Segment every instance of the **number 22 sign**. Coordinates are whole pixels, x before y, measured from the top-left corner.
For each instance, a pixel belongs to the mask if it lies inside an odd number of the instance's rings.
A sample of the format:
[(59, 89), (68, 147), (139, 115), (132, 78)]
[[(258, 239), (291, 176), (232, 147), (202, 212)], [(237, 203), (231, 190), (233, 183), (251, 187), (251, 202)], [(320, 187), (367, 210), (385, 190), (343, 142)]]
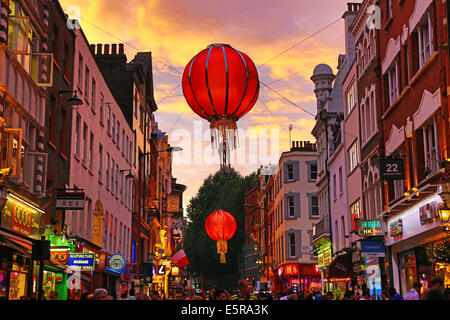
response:
[(403, 158), (385, 158), (380, 160), (380, 166), (381, 176), (382, 180), (403, 180), (405, 179), (404, 172), (404, 162)]

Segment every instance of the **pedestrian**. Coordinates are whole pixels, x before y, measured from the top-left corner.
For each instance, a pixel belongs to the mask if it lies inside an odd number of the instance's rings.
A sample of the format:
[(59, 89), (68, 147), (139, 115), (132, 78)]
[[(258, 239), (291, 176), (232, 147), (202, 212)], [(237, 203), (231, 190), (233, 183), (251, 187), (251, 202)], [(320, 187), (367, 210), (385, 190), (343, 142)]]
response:
[(132, 287), (129, 291), (129, 297), (125, 299), (128, 300), (136, 300), (135, 291), (134, 287), (133, 289)]
[(150, 300), (148, 296), (146, 294), (142, 293), (136, 295), (136, 299), (134, 300)]
[(218, 288), (214, 290), (214, 294), (212, 298), (212, 300), (228, 300), (228, 298), (225, 290), (220, 288)]
[(427, 291), (425, 295), (424, 300), (444, 300), (444, 296), (442, 290), (438, 289), (439, 288), (435, 288)]
[(310, 291), (308, 295), (306, 296), (306, 300), (314, 300), (314, 295), (313, 291)]
[(187, 296), (186, 300), (192, 300), (192, 298), (193, 298), (195, 294), (194, 289), (190, 288), (188, 290), (188, 298)]
[(450, 300), (450, 288), (446, 288), (444, 292), (444, 300)]
[(397, 292), (395, 288), (394, 287), (390, 287), (392, 288), (389, 288), (389, 292), (390, 300), (404, 300), (402, 296), (398, 293)]
[(321, 291), (316, 291), (315, 294), (314, 300), (324, 300), (324, 296), (323, 298)]
[(290, 286), (280, 299), (281, 300), (288, 300), (288, 297), (294, 293), (292, 288)]
[(50, 292), (48, 296), (48, 300), (58, 300), (58, 293), (54, 291), (53, 291), (51, 292)]
[(359, 300), (370, 300), (370, 291), (366, 286), (362, 291), (362, 295)]
[(421, 283), (417, 282), (416, 281), (413, 285), (413, 288), (405, 294), (404, 300), (420, 300), (420, 292), (422, 287)]
[(90, 293), (87, 291), (85, 292), (81, 295), (80, 300), (89, 300), (87, 299)]
[(388, 292), (385, 290), (384, 289), (381, 293), (380, 300), (386, 301), (384, 300), (389, 300)]
[(324, 297), (324, 300), (334, 300), (333, 297), (333, 293), (330, 291), (328, 291)]
[(258, 299), (255, 295), (251, 294), (250, 293), (251, 287), (248, 282), (249, 281), (244, 280), (240, 280), (238, 283), (239, 293), (232, 296), (231, 299), (232, 300), (258, 300)]
[(106, 289), (102, 288), (99, 288), (95, 290), (93, 294), (93, 300), (107, 300), (107, 298), (108, 294)]

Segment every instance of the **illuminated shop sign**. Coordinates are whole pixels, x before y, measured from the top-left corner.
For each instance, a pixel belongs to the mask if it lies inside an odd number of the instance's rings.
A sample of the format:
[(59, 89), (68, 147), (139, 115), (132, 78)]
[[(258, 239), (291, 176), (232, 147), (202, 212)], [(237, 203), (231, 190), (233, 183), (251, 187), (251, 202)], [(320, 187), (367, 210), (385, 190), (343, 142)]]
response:
[(106, 269), (113, 272), (117, 273), (121, 273), (121, 272), (125, 267), (126, 263), (126, 259), (120, 254), (116, 254), (114, 255), (113, 255), (107, 259), (107, 264)]
[(298, 265), (286, 265), (285, 268), (285, 275), (288, 276), (298, 276), (298, 273), (299, 269)]
[(9, 230), (19, 234), (37, 239), (41, 239), (39, 231), (41, 215), (45, 212), (12, 194), (8, 194), (6, 204), (2, 212), (1, 221), (1, 226)]
[(358, 231), (359, 236), (363, 237), (368, 236), (372, 236), (383, 235), (383, 231), (384, 231), (380, 221), (376, 220), (374, 221), (361, 221)]
[(87, 271), (94, 271), (95, 267), (95, 254), (93, 253), (69, 253), (68, 265), (72, 270)]
[(402, 235), (403, 233), (403, 226), (402, 219), (399, 219), (395, 221), (391, 223), (390, 223), (389, 227), (390, 231), (390, 236), (393, 237), (398, 237)]

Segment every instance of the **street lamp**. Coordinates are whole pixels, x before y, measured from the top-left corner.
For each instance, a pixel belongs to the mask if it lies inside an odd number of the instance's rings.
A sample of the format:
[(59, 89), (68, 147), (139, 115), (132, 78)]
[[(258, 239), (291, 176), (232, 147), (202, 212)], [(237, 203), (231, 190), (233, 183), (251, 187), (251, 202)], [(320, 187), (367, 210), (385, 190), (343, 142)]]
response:
[(77, 90), (70, 91), (70, 90), (68, 91), (59, 91), (59, 95), (61, 98), (61, 95), (69, 93), (74, 93), (73, 98), (72, 96), (69, 100), (68, 98), (69, 105), (76, 106), (83, 105), (84, 103), (77, 95)]
[(446, 201), (445, 200), (443, 204), (442, 202), (439, 206), (438, 213), (439, 211), (439, 216), (441, 223), (445, 225), (446, 231), (446, 232), (450, 232), (449, 218), (450, 216), (450, 209), (448, 206)]
[(135, 176), (131, 173), (131, 169), (126, 169), (124, 170), (120, 170), (120, 173), (127, 172), (129, 172), (126, 176), (125, 178), (128, 179), (133, 179), (134, 177)]

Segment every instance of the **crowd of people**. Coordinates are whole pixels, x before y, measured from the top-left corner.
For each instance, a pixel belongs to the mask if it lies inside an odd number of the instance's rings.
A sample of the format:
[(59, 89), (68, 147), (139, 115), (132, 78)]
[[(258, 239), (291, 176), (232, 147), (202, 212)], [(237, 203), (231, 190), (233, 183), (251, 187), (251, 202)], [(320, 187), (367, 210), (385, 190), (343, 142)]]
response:
[[(109, 294), (107, 290), (103, 288), (95, 289), (92, 293), (86, 292), (82, 294), (80, 300), (450, 300), (450, 288), (444, 288), (444, 281), (438, 277), (431, 280), (429, 288), (423, 290), (420, 282), (415, 282), (412, 289), (402, 296), (398, 293), (396, 289), (392, 287), (387, 290), (382, 290), (381, 295), (371, 294), (369, 289), (365, 284), (358, 290), (354, 290), (348, 289), (342, 297), (335, 296), (330, 290), (324, 294), (320, 291), (313, 291), (306, 293), (297, 291), (293, 288), (288, 288), (286, 292), (279, 292), (275, 294), (263, 291), (255, 292), (247, 280), (240, 280), (238, 284), (238, 290), (234, 291), (221, 288), (214, 288), (208, 291), (197, 291), (190, 288), (186, 293), (180, 288), (176, 288), (171, 294), (169, 298), (164, 297), (164, 293), (160, 293), (157, 291), (151, 291), (147, 294), (138, 292), (133, 288), (123, 293), (119, 297)], [(58, 294), (55, 292), (51, 292), (43, 298), (46, 300), (58, 300)], [(37, 293), (29, 297), (23, 296), (19, 300), (37, 300)]]
[[(123, 293), (118, 300), (446, 300), (450, 300), (450, 288), (445, 289), (443, 280), (439, 278), (435, 278), (430, 283), (430, 287), (424, 290), (419, 282), (414, 283), (413, 288), (402, 297), (393, 287), (386, 291), (382, 291), (381, 295), (371, 294), (368, 287), (364, 284), (359, 291), (347, 290), (341, 299), (334, 296), (333, 292), (329, 291), (324, 294), (320, 291), (312, 291), (308, 293), (301, 292), (297, 292), (292, 288), (288, 288), (286, 292), (279, 292), (274, 295), (270, 292), (259, 291), (254, 293), (248, 282), (244, 280), (240, 280), (238, 284), (238, 290), (234, 292), (231, 290), (219, 288), (214, 288), (206, 292), (202, 291), (199, 292), (193, 289), (189, 289), (186, 293), (180, 288), (176, 288), (169, 298), (165, 298), (157, 292), (153, 291), (148, 294), (136, 294), (134, 289), (130, 289), (128, 293)], [(106, 289), (100, 288), (95, 290), (92, 294), (85, 293), (81, 300), (117, 300), (107, 293)]]

